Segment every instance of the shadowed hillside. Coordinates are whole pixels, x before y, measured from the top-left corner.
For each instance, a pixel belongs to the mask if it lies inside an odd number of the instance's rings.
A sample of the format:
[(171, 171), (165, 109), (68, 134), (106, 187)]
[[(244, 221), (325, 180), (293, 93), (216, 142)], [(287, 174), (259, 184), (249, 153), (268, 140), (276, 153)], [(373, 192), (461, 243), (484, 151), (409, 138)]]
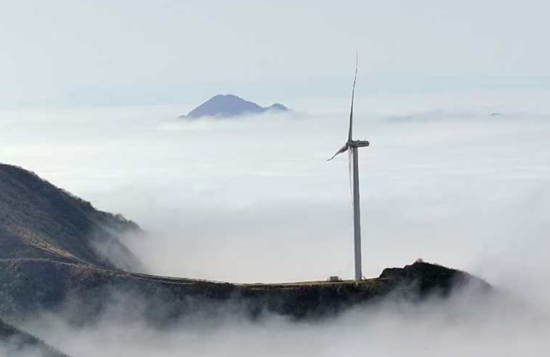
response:
[(123, 300), (131, 306), (137, 302), (145, 317), (160, 324), (201, 311), (216, 314), (230, 306), (232, 310), (253, 318), (264, 313), (274, 313), (295, 319), (318, 318), (333, 316), (353, 306), (376, 302), (390, 294), (394, 298), (419, 301), (428, 296), (447, 297), (458, 287), (473, 283), (488, 293), (491, 289), (487, 283), (466, 273), (436, 265), (418, 262), (403, 268), (386, 269), (379, 278), (365, 280), (360, 282), (350, 281), (334, 282), (309, 282), (282, 284), (234, 284), (147, 275), (107, 269), (86, 265), (39, 260), (23, 260), (0, 261), (0, 286), (5, 287), (0, 293), (0, 312), (10, 316), (20, 316), (45, 310), (55, 310), (67, 304), (71, 305), (77, 321), (82, 317), (88, 320), (105, 309), (115, 295), (124, 295)]
[(41, 179), (35, 174), (18, 167), (0, 164), (0, 259), (19, 259), (24, 258), (41, 259), (84, 264), (92, 264), (100, 267), (130, 269), (139, 267), (138, 259), (119, 241), (120, 235), (131, 232), (139, 232), (140, 228), (134, 223), (125, 219), (121, 216), (98, 211), (91, 204), (68, 193)]

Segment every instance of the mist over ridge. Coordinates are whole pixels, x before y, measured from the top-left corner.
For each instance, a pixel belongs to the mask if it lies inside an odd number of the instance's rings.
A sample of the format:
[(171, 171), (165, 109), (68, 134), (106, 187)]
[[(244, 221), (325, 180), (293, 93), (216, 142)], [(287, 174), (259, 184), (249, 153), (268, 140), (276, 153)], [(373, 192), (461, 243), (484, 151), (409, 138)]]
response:
[[(405, 265), (419, 258), (461, 269), (480, 276), (527, 304), (512, 309), (506, 298), (486, 302), (470, 290), (447, 303), (436, 299), (420, 306), (394, 305), (350, 311), (333, 322), (296, 325), (271, 314), (253, 325), (227, 310), (227, 321), (214, 328), (206, 319), (183, 321), (163, 331), (150, 327), (140, 315), (141, 306), (124, 304), (129, 300), (122, 295), (95, 326), (75, 329), (56, 316), (46, 315), (20, 326), (67, 353), (79, 356), (101, 356), (95, 346), (104, 345), (104, 355), (148, 355), (163, 351), (169, 356), (185, 351), (211, 355), (244, 354), (270, 346), (274, 356), (280, 353), (332, 355), (336, 350), (361, 355), (365, 350), (411, 356), (436, 354), (451, 345), (450, 356), (483, 350), (540, 351), (545, 349), (549, 306), (547, 244), (544, 238), (550, 223), (545, 214), (550, 206), (548, 187), (548, 140), (550, 125), (546, 108), (515, 103), (491, 104), (490, 94), (475, 106), (476, 98), (468, 98), (463, 107), (430, 105), (430, 101), (403, 103), (388, 113), (383, 105), (358, 112), (355, 131), (373, 144), (361, 158), (361, 185), (364, 234), (364, 267), (366, 277), (378, 276), (385, 267)], [(351, 276), (352, 233), (350, 223), (348, 164), (344, 158), (329, 165), (325, 161), (346, 135), (345, 113), (301, 116), (274, 115), (259, 120), (252, 118), (222, 121), (180, 122), (176, 118), (184, 106), (11, 111), (2, 113), (2, 160), (32, 169), (39, 175), (94, 203), (101, 210), (119, 212), (139, 223), (149, 236), (130, 237), (124, 242), (154, 274), (246, 283), (324, 280), (330, 275)], [(256, 339), (253, 349), (238, 348), (252, 337)], [(128, 309), (138, 314), (128, 320)], [(357, 107), (369, 107), (359, 99)]]

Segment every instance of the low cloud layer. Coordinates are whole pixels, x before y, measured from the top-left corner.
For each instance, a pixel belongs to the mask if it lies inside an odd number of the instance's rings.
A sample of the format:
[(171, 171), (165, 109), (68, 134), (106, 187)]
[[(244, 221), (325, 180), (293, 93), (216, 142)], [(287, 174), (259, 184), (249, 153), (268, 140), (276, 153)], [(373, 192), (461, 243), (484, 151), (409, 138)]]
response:
[[(347, 114), (324, 116), (301, 115), (187, 122), (176, 118), (184, 107), (151, 107), (143, 108), (48, 111), (22, 111), (2, 113), (2, 160), (29, 168), (58, 185), (93, 202), (98, 208), (121, 213), (137, 222), (151, 234), (149, 239), (137, 238), (127, 241), (153, 273), (241, 282), (324, 279), (329, 275), (351, 275), (352, 236), (348, 165), (345, 155), (331, 162), (324, 161), (346, 140)], [(497, 279), (500, 271), (517, 271), (527, 264), (544, 266), (545, 234), (550, 224), (544, 213), (550, 208), (548, 140), (550, 124), (543, 108), (521, 114), (524, 103), (502, 105), (510, 111), (491, 116), (499, 107), (494, 105), (490, 110), (468, 97), (468, 111), (439, 103), (431, 110), (403, 113), (407, 107), (430, 107), (427, 101), (397, 106), (393, 115), (357, 114), (356, 138), (370, 140), (373, 144), (360, 152), (365, 275), (376, 276), (387, 266), (401, 266), (420, 257)], [(359, 109), (369, 103), (358, 102)], [(495, 95), (486, 95), (489, 103)]]
[[(148, 237), (128, 237), (127, 244), (155, 274), (239, 282), (267, 282), (324, 279), (330, 275), (352, 276), (352, 227), (347, 158), (342, 156), (328, 164), (325, 160), (346, 141), (347, 114), (310, 116), (262, 117), (230, 120), (179, 121), (175, 118), (188, 107), (153, 107), (143, 108), (2, 112), (0, 151), (2, 161), (23, 166), (95, 204), (100, 209), (119, 212), (139, 223), (148, 233)], [(545, 283), (550, 276), (550, 264), (547, 260), (550, 200), (550, 120), (544, 108), (516, 103), (488, 107), (468, 97), (466, 109), (420, 103), (421, 112), (398, 107), (391, 114), (382, 107), (383, 114), (357, 114), (356, 139), (368, 139), (373, 144), (360, 152), (360, 174), (362, 203), (364, 275), (377, 276), (385, 267), (406, 265), (419, 258), (475, 273), (526, 302), (537, 311), (548, 311), (550, 292)], [(387, 354), (407, 356), (470, 355), (533, 354), (547, 350), (548, 322), (514, 311), (504, 315), (497, 309), (490, 317), (461, 319), (447, 303), (435, 303), (428, 306), (402, 310), (356, 310), (334, 322), (318, 325), (294, 325), (274, 318), (262, 323), (229, 323), (212, 330), (176, 330), (160, 333), (149, 328), (106, 321), (96, 329), (85, 329), (64, 337), (62, 322), (49, 332), (31, 325), (45, 339), (80, 356), (114, 356), (179, 355), (185, 351), (195, 355), (332, 355)], [(93, 349), (101, 344), (103, 352)]]
[(274, 316), (267, 315), (253, 322), (240, 316), (228, 307), (226, 314), (213, 319), (201, 318), (201, 312), (197, 310), (195, 318), (191, 317), (168, 327), (154, 328), (144, 322), (134, 304), (135, 297), (131, 298), (133, 304), (128, 304), (130, 297), (119, 298), (96, 324), (79, 328), (69, 325), (57, 316), (44, 316), (34, 319), (25, 326), (30, 330), (69, 354), (85, 357), (90, 356), (124, 356), (143, 357), (152, 355), (177, 356), (183, 354), (197, 356), (301, 356), (308, 355), (331, 356), (337, 355), (362, 356), (366, 354), (410, 356), (462, 356), (466, 355), (491, 357), (506, 354), (538, 355), (550, 347), (546, 336), (550, 332), (548, 316), (539, 305), (529, 304), (506, 295), (484, 296), (474, 287), (469, 285), (448, 300), (433, 298), (421, 304), (411, 304), (390, 300), (371, 306), (354, 308), (336, 318), (321, 321), (293, 322)]

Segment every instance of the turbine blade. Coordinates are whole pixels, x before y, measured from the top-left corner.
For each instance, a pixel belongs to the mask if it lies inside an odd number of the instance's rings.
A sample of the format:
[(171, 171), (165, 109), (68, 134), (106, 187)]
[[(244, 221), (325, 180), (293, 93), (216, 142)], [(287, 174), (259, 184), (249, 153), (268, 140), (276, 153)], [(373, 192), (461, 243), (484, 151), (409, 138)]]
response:
[(350, 114), (349, 133), (348, 137), (348, 141), (352, 140), (353, 120), (353, 115), (354, 99), (354, 95), (358, 70), (358, 55), (356, 52), (356, 65), (354, 79), (352, 91), (351, 105)]
[(330, 161), (336, 157), (336, 156), (345, 152), (348, 150), (348, 145), (346, 144), (336, 152), (332, 157), (327, 160), (328, 161)]

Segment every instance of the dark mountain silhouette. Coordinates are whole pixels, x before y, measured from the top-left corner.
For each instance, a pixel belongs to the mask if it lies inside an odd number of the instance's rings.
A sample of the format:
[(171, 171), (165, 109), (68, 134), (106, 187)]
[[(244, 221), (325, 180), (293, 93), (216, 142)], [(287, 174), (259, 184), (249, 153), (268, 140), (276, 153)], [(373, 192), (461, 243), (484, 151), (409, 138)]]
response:
[(193, 314), (204, 313), (214, 317), (230, 311), (241, 316), (248, 316), (253, 319), (265, 313), (275, 313), (295, 320), (314, 319), (334, 316), (353, 306), (375, 303), (390, 295), (395, 299), (402, 299), (415, 302), (434, 295), (445, 298), (458, 288), (468, 284), (475, 284), (484, 292), (489, 292), (493, 289), (482, 280), (460, 271), (428, 263), (418, 262), (403, 268), (387, 269), (377, 278), (362, 281), (320, 282), (311, 282), (280, 284), (231, 284), (188, 279), (154, 276), (100, 268), (93, 266), (42, 260), (21, 259), (0, 262), (0, 285), (6, 288), (0, 292), (0, 313), (6, 316), (23, 316), (46, 310), (55, 311), (64, 306), (71, 306), (71, 311), (63, 313), (79, 323), (88, 323), (101, 314), (112, 301), (122, 301), (131, 309), (137, 306), (148, 321), (161, 325)]
[(148, 275), (123, 270), (119, 260), (103, 255), (89, 243), (97, 239), (115, 249), (123, 261), (135, 259), (116, 237), (122, 232), (139, 230), (137, 225), (118, 216), (95, 210), (90, 204), (67, 193), (23, 169), (1, 164), (0, 176), (0, 316), (15, 317), (27, 316), (46, 310), (71, 309), (63, 314), (82, 324), (99, 317), (114, 296), (123, 296), (124, 306), (131, 310), (137, 306), (147, 320), (163, 325), (170, 321), (201, 312), (210, 317), (220, 316), (230, 311), (255, 318), (265, 313), (275, 313), (294, 319), (314, 319), (332, 316), (355, 305), (373, 303), (387, 296), (416, 301), (434, 295), (445, 297), (464, 284), (476, 283), (484, 291), (492, 291), (487, 283), (464, 272), (418, 261), (403, 268), (385, 269), (378, 278), (357, 281), (292, 283), (286, 284), (235, 284)]
[(227, 94), (229, 95), (217, 95), (213, 97), (188, 113), (184, 118), (217, 117), (231, 117), (236, 116), (261, 114), (267, 112), (283, 112), (289, 109), (281, 104), (276, 103), (269, 107), (262, 107), (253, 102), (245, 100), (235, 95)]
[(131, 232), (139, 232), (140, 228), (134, 223), (125, 219), (121, 216), (98, 211), (90, 203), (76, 197), (52, 185), (30, 172), (15, 166), (0, 164), (0, 259), (40, 259), (83, 264), (90, 264), (104, 268), (138, 269), (140, 265), (139, 261), (124, 245), (119, 239), (121, 235)]

